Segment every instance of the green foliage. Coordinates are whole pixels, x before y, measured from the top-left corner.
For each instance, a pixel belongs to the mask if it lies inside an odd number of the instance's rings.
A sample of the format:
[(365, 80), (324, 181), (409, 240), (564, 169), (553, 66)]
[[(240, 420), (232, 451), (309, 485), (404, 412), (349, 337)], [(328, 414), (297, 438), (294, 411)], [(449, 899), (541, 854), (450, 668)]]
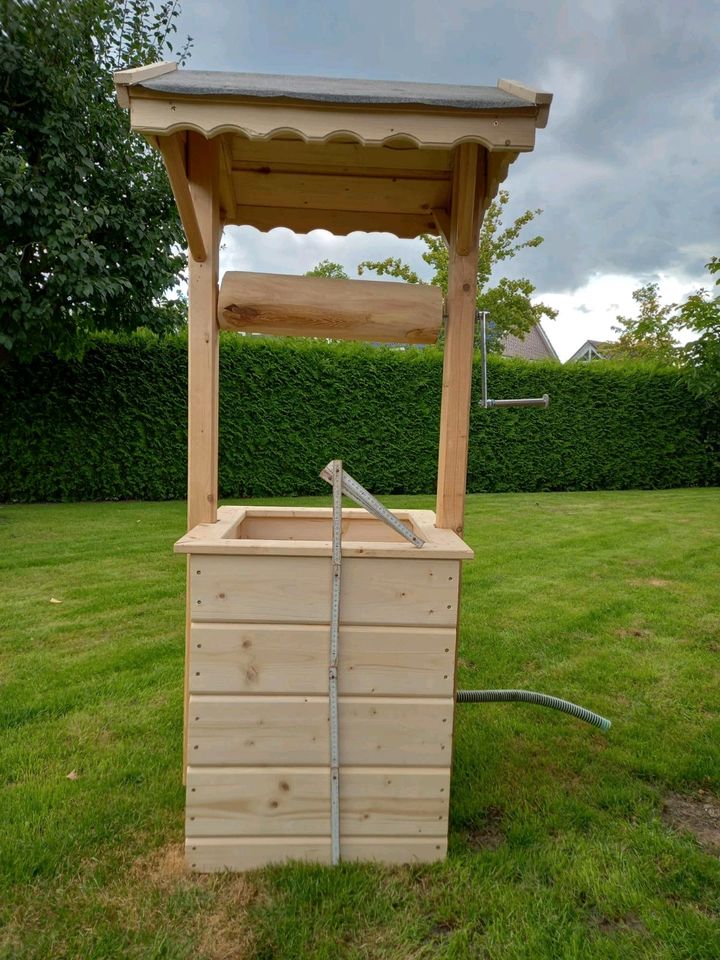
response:
[(655, 282), (651, 282), (635, 290), (632, 295), (638, 306), (638, 313), (636, 317), (617, 316), (618, 325), (612, 328), (614, 332), (619, 334), (618, 340), (605, 346), (605, 352), (608, 359), (621, 359), (653, 361), (668, 364), (674, 364), (678, 358), (678, 344), (673, 335), (677, 325), (677, 306), (673, 304), (662, 304), (659, 295), (659, 285)]
[[(228, 336), (221, 336), (220, 491), (226, 497), (312, 494), (326, 492), (317, 472), (330, 458), (341, 457), (358, 480), (377, 493), (429, 493), (435, 489), (442, 355), (435, 349), (401, 351), (364, 345)], [(125, 338), (107, 335), (94, 338), (83, 360), (60, 361), (47, 353), (27, 366), (13, 361), (0, 370), (0, 501), (182, 498), (186, 488), (186, 343), (184, 335), (160, 339), (149, 333)], [(688, 393), (687, 376), (681, 371), (634, 364), (541, 364), (490, 358), (491, 393), (497, 397), (551, 395), (550, 410), (472, 410), (468, 484), (469, 491), (516, 491), (651, 488), (702, 485), (720, 481), (717, 456), (706, 444), (706, 407)], [(480, 397), (480, 368), (476, 365), (474, 397)]]
[(347, 273), (341, 264), (324, 259), (320, 262), (312, 269), (306, 272), (304, 276), (336, 279), (348, 279)]
[[(161, 160), (140, 137), (130, 133), (128, 115), (116, 104), (111, 73), (117, 69), (161, 59), (171, 50), (179, 9), (177, 3), (163, 1), (157, 9), (151, 0), (0, 0), (0, 321), (0, 346), (24, 361), (47, 349), (63, 357), (80, 354), (90, 332), (99, 329), (127, 331), (142, 325), (154, 330), (177, 329), (179, 308), (164, 298), (185, 262), (179, 248), (183, 234)], [(189, 50), (187, 43), (174, 55), (183, 63)]]
[[(558, 312), (544, 304), (531, 302), (536, 287), (526, 278), (515, 279), (501, 278), (493, 288), (489, 285), (496, 266), (514, 258), (521, 250), (539, 247), (544, 241), (540, 235), (521, 241), (520, 234), (542, 213), (540, 209), (526, 211), (505, 228), (503, 221), (504, 209), (509, 201), (509, 193), (502, 189), (486, 210), (480, 234), (477, 274), (477, 309), (490, 312), (491, 334), (488, 340), (488, 349), (497, 352), (502, 350), (501, 337), (508, 333), (522, 338), (544, 317), (554, 318)], [(421, 258), (433, 269), (432, 284), (439, 286), (447, 294), (449, 261), (447, 247), (441, 238), (423, 234), (422, 239), (427, 247)], [(388, 258), (381, 261), (364, 261), (357, 267), (360, 274), (367, 270), (397, 278), (409, 283), (423, 282), (414, 270), (398, 258)]]
[[(691, 296), (680, 309), (680, 325), (698, 334), (697, 338), (688, 343), (681, 353), (689, 371), (689, 384), (692, 391), (705, 402), (716, 419), (720, 413), (720, 296), (713, 297), (708, 291), (701, 289)], [(706, 266), (711, 275), (720, 274), (720, 259), (714, 256)], [(715, 282), (715, 286), (720, 286), (720, 276)]]

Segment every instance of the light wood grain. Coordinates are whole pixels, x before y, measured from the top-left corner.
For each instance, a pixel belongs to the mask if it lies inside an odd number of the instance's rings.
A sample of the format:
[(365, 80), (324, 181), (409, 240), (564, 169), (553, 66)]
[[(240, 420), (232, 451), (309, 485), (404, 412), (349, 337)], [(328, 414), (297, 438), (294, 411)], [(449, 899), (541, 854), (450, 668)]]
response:
[(390, 233), (400, 238), (413, 239), (425, 233), (436, 234), (437, 230), (434, 219), (428, 215), (401, 214), (313, 209), (309, 208), (278, 208), (244, 204), (237, 205), (235, 216), (231, 222), (238, 225), (252, 226), (260, 231), (268, 231), (281, 226), (299, 234), (305, 234), (317, 229), (327, 230), (337, 236), (344, 236), (356, 231)]
[[(191, 767), (188, 772), (186, 830), (187, 837), (256, 836), (328, 836), (330, 827), (330, 774), (328, 768), (263, 767), (202, 768)], [(379, 836), (396, 835), (444, 837), (447, 832), (449, 769), (344, 767), (340, 771), (341, 833), (350, 836)]]
[[(186, 858), (189, 868), (196, 872), (245, 871), (292, 860), (330, 864), (330, 839), (295, 837), (250, 837), (228, 838), (191, 838), (186, 841)], [(439, 861), (444, 858), (447, 848), (447, 838), (405, 837), (341, 837), (341, 859), (351, 861), (377, 861), (387, 864), (422, 863)]]
[(539, 130), (546, 126), (553, 97), (552, 93), (538, 91), (528, 86), (517, 81), (506, 79), (499, 79), (497, 83), (498, 88), (520, 98), (535, 104), (538, 108), (536, 119), (536, 125)]
[[(241, 507), (226, 506), (219, 509), (217, 522), (199, 524), (176, 542), (174, 551), (198, 556), (231, 554), (300, 557), (305, 556), (328, 557), (331, 553), (330, 525), (332, 512), (329, 508)], [(392, 514), (419, 533), (426, 543), (419, 551), (380, 521), (370, 517), (364, 509), (346, 507), (343, 511), (343, 557), (371, 558), (444, 559), (472, 559), (474, 553), (454, 532), (436, 528), (434, 511), (394, 510)], [(316, 539), (327, 533), (327, 539)]]
[[(188, 529), (200, 523), (215, 523), (217, 516), (219, 356), (216, 310), (220, 233), (217, 160), (217, 145), (206, 141), (196, 133), (189, 133), (187, 139), (188, 175), (193, 206), (196, 212), (206, 256), (205, 260), (195, 260), (191, 250), (188, 266), (188, 500), (187, 508)], [(184, 706), (184, 770), (187, 762), (187, 716), (189, 689), (189, 655), (191, 610), (189, 565), (188, 564), (185, 629)]]
[(450, 179), (427, 179), (395, 177), (365, 177), (308, 173), (257, 173), (253, 171), (240, 171), (233, 174), (234, 191), (238, 197), (251, 198), (254, 205), (266, 207), (306, 207), (313, 209), (414, 214), (426, 217), (431, 208), (448, 206), (450, 199)]
[[(255, 766), (302, 765), (306, 766), (327, 765), (329, 761), (328, 697), (233, 696), (191, 695), (189, 707), (189, 762), (193, 765), (246, 765)], [(340, 753), (343, 765), (386, 765), (445, 766), (450, 764), (453, 699), (423, 698), (340, 697), (339, 709)]]
[[(241, 624), (196, 624), (192, 626), (190, 688), (192, 693), (326, 694), (328, 681), (328, 627), (311, 625)], [(455, 644), (455, 631), (450, 628), (347, 626), (342, 629), (339, 674), (339, 693), (356, 695), (452, 697)]]
[(238, 137), (231, 137), (233, 170), (249, 170), (257, 172), (299, 172), (364, 177), (379, 176), (451, 180), (452, 156), (449, 150), (420, 150), (414, 145), (397, 148), (384, 146), (366, 147), (356, 143), (306, 143), (299, 139), (284, 139), (279, 136), (267, 141), (253, 141)]
[[(246, 556), (238, 555), (209, 556), (191, 567), (191, 607), (193, 621), (301, 623), (329, 623), (331, 567), (329, 557)], [(436, 560), (351, 558), (343, 561), (343, 581), (341, 599), (341, 623), (352, 624), (454, 626), (456, 621), (458, 562), (450, 560)]]
[(475, 142), (486, 147), (528, 151), (534, 147), (536, 107), (529, 103), (527, 110), (516, 108), (506, 112), (496, 110), (483, 113), (468, 113), (457, 110), (443, 112), (378, 107), (374, 108), (251, 102), (238, 99), (207, 98), (157, 94), (136, 87), (130, 89), (132, 127), (140, 132), (161, 135), (184, 129), (195, 130), (210, 138), (225, 132), (239, 134), (250, 140), (268, 140), (279, 134), (285, 138), (291, 130), (307, 142), (317, 143), (342, 138), (367, 146), (377, 147), (409, 142), (421, 148), (448, 150), (463, 142)]
[(347, 280), (235, 272), (224, 274), (218, 300), (218, 321), (221, 328), (284, 335), (313, 336), (372, 341), (422, 343), (433, 343), (437, 338), (442, 318), (442, 300), (440, 290), (432, 286), (377, 281)]
[(159, 137), (157, 141), (166, 169), (192, 258), (199, 263), (207, 258), (203, 235), (193, 201), (186, 169), (184, 140), (179, 133), (166, 137)]
[(461, 536), (463, 530), (466, 483), (477, 286), (477, 263), (481, 209), (486, 184), (484, 151), (479, 154), (476, 146), (465, 144), (459, 147), (453, 190), (446, 329), (444, 350), (437, 494), (437, 527), (450, 529)]
[(134, 84), (142, 82), (177, 70), (177, 63), (169, 61), (160, 61), (149, 65), (117, 71), (113, 75), (118, 105), (127, 110), (130, 106), (130, 100), (129, 87)]
[(216, 318), (219, 244), (220, 237), (217, 144), (205, 140), (196, 133), (189, 133), (188, 138), (188, 168), (190, 187), (207, 257), (206, 261), (198, 261), (191, 255), (189, 263), (188, 395), (189, 399), (188, 474), (188, 528), (204, 522), (214, 523), (217, 517), (218, 405), (218, 334)]

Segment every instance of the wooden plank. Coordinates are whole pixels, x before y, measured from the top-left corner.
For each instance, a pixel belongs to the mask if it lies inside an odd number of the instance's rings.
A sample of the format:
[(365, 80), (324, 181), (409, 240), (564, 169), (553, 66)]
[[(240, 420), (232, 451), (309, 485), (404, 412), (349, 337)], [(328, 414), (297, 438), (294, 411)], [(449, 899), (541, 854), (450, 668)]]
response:
[[(189, 868), (196, 872), (245, 871), (292, 860), (330, 864), (330, 839), (293, 837), (245, 837), (241, 838), (223, 837), (219, 838), (192, 838), (186, 841), (186, 858)], [(447, 849), (447, 839), (439, 837), (341, 837), (341, 859), (352, 861), (374, 861), (386, 864), (425, 863), (443, 860)]]
[(189, 403), (188, 477), (188, 528), (204, 522), (214, 523), (217, 518), (218, 402), (218, 333), (216, 319), (219, 243), (220, 236), (217, 144), (191, 131), (188, 135), (188, 169), (190, 186), (207, 256), (205, 261), (197, 261), (190, 251), (188, 288), (189, 306), (189, 360), (188, 381)]
[(347, 176), (394, 176), (451, 179), (452, 158), (450, 150), (420, 150), (415, 146), (396, 148), (387, 146), (366, 147), (356, 143), (306, 143), (302, 140), (277, 137), (266, 141), (253, 141), (237, 136), (231, 138), (231, 161), (233, 170), (254, 170), (258, 172), (290, 172), (341, 173)]
[(424, 233), (436, 234), (437, 230), (433, 218), (427, 215), (327, 210), (316, 210), (305, 208), (278, 208), (238, 204), (234, 217), (229, 221), (236, 225), (252, 226), (261, 231), (267, 231), (281, 226), (301, 234), (317, 229), (325, 229), (339, 237), (355, 231), (391, 233), (401, 238), (414, 238)]
[[(266, 540), (327, 541), (332, 540), (332, 517), (326, 513), (320, 516), (314, 517), (299, 515), (269, 514), (250, 510), (237, 532), (240, 539)], [(362, 516), (349, 516), (344, 510), (341, 525), (343, 543), (358, 541), (382, 543), (391, 542), (406, 544), (406, 540), (391, 527), (364, 511)]]
[[(237, 696), (191, 695), (189, 710), (189, 758), (192, 765), (306, 766), (327, 765), (329, 761), (328, 697)], [(413, 698), (341, 697), (339, 707), (341, 756), (344, 765), (379, 765), (450, 766), (454, 700), (450, 698)]]
[(538, 91), (523, 84), (517, 81), (505, 79), (499, 79), (497, 83), (498, 88), (520, 98), (535, 104), (538, 108), (536, 120), (536, 128), (541, 129), (546, 126), (553, 97), (553, 93)]
[(218, 299), (218, 322), (223, 329), (270, 333), (281, 335), (312, 336), (387, 342), (435, 343), (442, 320), (442, 295), (438, 287), (394, 282), (319, 278), (230, 271), (223, 276)]
[[(192, 621), (299, 623), (329, 623), (331, 572), (329, 557), (209, 555), (191, 567)], [(458, 562), (449, 560), (384, 559), (350, 558), (343, 563), (342, 622), (348, 624), (454, 626), (456, 621)]]
[(223, 223), (234, 218), (237, 205), (237, 199), (234, 189), (231, 162), (231, 148), (226, 136), (218, 138), (219, 144), (219, 184), (220, 218)]
[[(196, 624), (192, 626), (190, 688), (192, 693), (273, 694), (325, 694), (327, 689), (328, 651), (328, 626), (260, 624)], [(339, 675), (340, 694), (353, 695), (452, 697), (455, 647), (455, 630), (448, 628), (349, 626), (343, 628)]]
[[(202, 768), (191, 767), (188, 772), (187, 789), (186, 833), (187, 837), (264, 836), (328, 836), (330, 820), (330, 773), (327, 767), (262, 767)], [(340, 784), (341, 833), (347, 836), (447, 836), (450, 769), (346, 767), (341, 769)]]
[(256, 173), (249, 170), (233, 173), (233, 182), (236, 195), (243, 198), (244, 204), (267, 207), (298, 207), (314, 209), (348, 211), (365, 211), (383, 213), (402, 213), (426, 216), (432, 208), (449, 206), (450, 197), (450, 181), (443, 179), (408, 179), (400, 177), (361, 177), (307, 173)]
[(118, 105), (127, 110), (130, 106), (129, 86), (133, 85), (177, 70), (177, 63), (169, 61), (161, 61), (146, 66), (116, 71), (113, 75)]
[[(437, 494), (437, 527), (451, 529), (461, 536), (463, 530), (466, 481), (477, 287), (477, 262), (480, 224), (480, 210), (485, 190), (485, 154), (469, 143), (459, 146), (453, 192), (446, 328), (444, 350)], [(477, 166), (472, 168), (473, 157)]]
[(113, 79), (116, 84), (130, 85), (143, 82), (151, 79), (177, 70), (177, 63), (173, 61), (159, 61), (152, 64), (116, 71), (113, 75)]
[[(202, 236), (206, 259), (197, 261), (190, 250), (188, 289), (188, 529), (200, 523), (214, 523), (217, 518), (219, 356), (216, 311), (220, 232), (219, 212), (217, 147), (191, 131), (187, 137), (188, 176), (192, 198)], [(187, 715), (189, 691), (188, 681), (191, 607), (190, 602), (190, 571), (188, 567), (186, 602), (184, 701), (184, 770), (187, 762)]]
[(205, 260), (207, 256), (203, 235), (193, 201), (187, 176), (184, 145), (180, 133), (157, 139), (158, 147), (162, 155), (191, 255), (195, 261), (200, 262)]
[[(479, 150), (477, 144), (463, 144), (456, 152), (456, 175), (453, 200), (453, 212), (454, 218), (451, 222), (451, 247), (457, 256), (466, 257), (471, 251), (478, 223), (477, 206), (474, 200), (476, 193), (476, 180), (478, 173), (478, 162)], [(457, 194), (458, 184), (462, 194)]]
[(447, 210), (439, 208), (435, 208), (431, 211), (439, 235), (441, 236), (447, 247), (449, 245), (450, 229), (450, 218)]
[(222, 133), (235, 133), (251, 140), (268, 140), (279, 134), (286, 138), (290, 132), (309, 142), (321, 143), (333, 139), (355, 140), (361, 145), (377, 147), (410, 141), (420, 148), (447, 150), (462, 142), (475, 142), (489, 148), (529, 151), (534, 147), (536, 107), (529, 103), (527, 110), (520, 108), (470, 113), (454, 110), (447, 113), (419, 110), (376, 107), (372, 108), (242, 101), (238, 99), (208, 98), (158, 94), (132, 87), (131, 118), (133, 128), (140, 132), (161, 135), (184, 129), (196, 130), (209, 137)]

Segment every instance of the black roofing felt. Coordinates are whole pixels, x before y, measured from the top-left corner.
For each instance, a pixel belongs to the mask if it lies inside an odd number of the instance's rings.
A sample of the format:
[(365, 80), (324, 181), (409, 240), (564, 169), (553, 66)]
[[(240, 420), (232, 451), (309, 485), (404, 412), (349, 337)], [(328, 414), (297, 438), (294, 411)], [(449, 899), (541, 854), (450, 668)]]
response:
[(353, 79), (290, 76), (211, 71), (177, 70), (140, 83), (143, 88), (169, 94), (203, 96), (239, 96), (269, 99), (288, 99), (322, 103), (355, 104), (414, 105), (471, 110), (511, 109), (532, 106), (529, 102), (492, 86), (473, 86)]

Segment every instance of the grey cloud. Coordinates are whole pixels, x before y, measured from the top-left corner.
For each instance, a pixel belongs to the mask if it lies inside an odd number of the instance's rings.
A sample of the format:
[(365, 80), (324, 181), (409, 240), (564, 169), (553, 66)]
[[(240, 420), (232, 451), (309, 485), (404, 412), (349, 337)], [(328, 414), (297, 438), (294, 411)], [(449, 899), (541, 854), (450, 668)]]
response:
[[(183, 27), (196, 38), (194, 67), (457, 82), (493, 83), (499, 75), (514, 78), (556, 94), (547, 129), (539, 131), (535, 153), (519, 157), (507, 181), (516, 214), (528, 207), (545, 208), (537, 227), (547, 240), (541, 248), (524, 252), (509, 269), (530, 276), (540, 290), (555, 291), (577, 289), (595, 272), (613, 272), (647, 277), (668, 270), (695, 277), (718, 247), (720, 212), (717, 177), (720, 136), (720, 8), (715, 0), (606, 2), (595, 0), (485, 2), (481, 0), (393, 0), (279, 2), (183, 0)], [(265, 255), (298, 264), (315, 251), (314, 241), (256, 240), (245, 234), (233, 250), (257, 266)], [(380, 257), (403, 249), (416, 258), (419, 247), (370, 236), (348, 244), (339, 240), (327, 249)]]

